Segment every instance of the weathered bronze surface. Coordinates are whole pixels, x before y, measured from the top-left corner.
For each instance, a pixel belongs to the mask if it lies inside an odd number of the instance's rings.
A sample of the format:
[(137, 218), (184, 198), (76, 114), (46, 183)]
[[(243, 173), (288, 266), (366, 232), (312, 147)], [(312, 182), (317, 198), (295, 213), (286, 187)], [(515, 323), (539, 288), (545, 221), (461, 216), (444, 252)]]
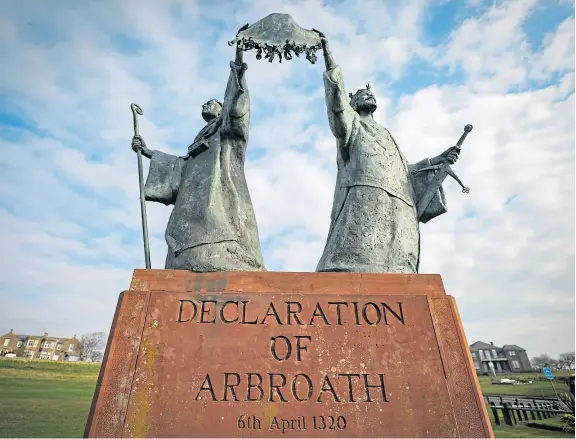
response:
[(445, 294), (439, 276), (390, 274), (374, 275), (339, 273), (223, 273), (201, 274), (168, 270), (136, 270), (130, 290), (122, 293), (86, 431), (89, 437), (356, 437), (493, 437), (454, 300)]

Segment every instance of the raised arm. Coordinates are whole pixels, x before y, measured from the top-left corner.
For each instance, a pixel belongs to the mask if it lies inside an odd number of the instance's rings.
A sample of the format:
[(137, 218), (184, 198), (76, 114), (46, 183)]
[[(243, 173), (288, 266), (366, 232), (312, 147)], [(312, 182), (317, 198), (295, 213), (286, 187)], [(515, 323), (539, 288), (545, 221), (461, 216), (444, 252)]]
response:
[(250, 102), (247, 83), (245, 77), (245, 72), (247, 69), (247, 64), (243, 62), (243, 52), (237, 45), (235, 60), (229, 63), (231, 70), (225, 93), (222, 112), (222, 132), (226, 135), (232, 135), (247, 141), (248, 134), (249, 118)]
[(353, 120), (356, 113), (349, 103), (349, 97), (346, 93), (340, 67), (336, 65), (330, 50), (329, 44), (324, 34), (316, 30), (320, 37), (322, 45), (326, 70), (324, 74), (325, 95), (329, 121), (331, 129), (335, 137), (347, 143), (350, 134)]
[(312, 29), (319, 35), (323, 50), (323, 54), (325, 63), (326, 71), (333, 69), (336, 65), (330, 50), (328, 41), (323, 33), (315, 29)]

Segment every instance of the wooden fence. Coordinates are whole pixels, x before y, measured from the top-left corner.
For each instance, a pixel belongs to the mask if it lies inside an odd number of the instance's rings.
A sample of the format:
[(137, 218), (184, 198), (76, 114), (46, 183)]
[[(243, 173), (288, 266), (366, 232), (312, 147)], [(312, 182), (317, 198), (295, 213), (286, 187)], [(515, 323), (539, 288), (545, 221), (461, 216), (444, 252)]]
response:
[(523, 422), (535, 421), (549, 418), (563, 414), (571, 414), (571, 412), (560, 410), (558, 404), (554, 401), (522, 399), (520, 402), (517, 398), (512, 402), (505, 402), (501, 399), (500, 405), (492, 401), (488, 401), (493, 415), (495, 424), (500, 425), (503, 423), (507, 425), (516, 425)]
[(554, 396), (548, 397), (542, 397), (522, 395), (512, 394), (490, 394), (486, 393), (482, 395), (487, 403), (494, 402), (501, 405), (503, 404), (504, 400), (511, 400), (514, 402), (518, 403), (519, 400), (528, 400), (532, 403), (539, 402), (539, 403), (546, 402), (558, 403), (558, 398)]

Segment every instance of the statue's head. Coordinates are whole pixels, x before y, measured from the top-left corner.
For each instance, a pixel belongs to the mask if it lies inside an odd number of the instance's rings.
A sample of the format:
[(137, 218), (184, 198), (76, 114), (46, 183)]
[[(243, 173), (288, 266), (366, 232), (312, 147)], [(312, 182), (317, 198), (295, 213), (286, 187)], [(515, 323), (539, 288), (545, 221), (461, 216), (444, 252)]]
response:
[(205, 121), (208, 122), (220, 116), (222, 109), (222, 103), (216, 99), (212, 99), (205, 103), (202, 107), (202, 116)]
[(369, 112), (371, 115), (377, 109), (377, 105), (376, 100), (372, 92), (369, 83), (365, 89), (359, 89), (355, 94), (349, 93), (350, 100), (350, 105), (358, 112)]

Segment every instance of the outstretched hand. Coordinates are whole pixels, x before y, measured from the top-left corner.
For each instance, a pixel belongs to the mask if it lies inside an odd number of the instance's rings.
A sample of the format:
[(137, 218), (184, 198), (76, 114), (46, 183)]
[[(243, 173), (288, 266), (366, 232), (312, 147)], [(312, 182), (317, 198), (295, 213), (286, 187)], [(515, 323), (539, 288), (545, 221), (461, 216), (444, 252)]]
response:
[(330, 52), (328, 41), (324, 33), (318, 30), (313, 28), (312, 31), (318, 34), (322, 47), (324, 58), (326, 70), (327, 71), (335, 67), (336, 65), (334, 60)]
[(328, 41), (324, 33), (318, 30), (313, 28), (312, 31), (318, 34), (322, 46), (323, 52), (325, 56), (330, 52)]
[(312, 31), (318, 34), (318, 35), (323, 46), (324, 48), (327, 42), (327, 39), (324, 33), (314, 28), (313, 27)]
[[(243, 64), (243, 51), (240, 44), (239, 40), (236, 44), (236, 53), (235, 62), (238, 66)], [(248, 29), (249, 25), (248, 23), (244, 25), (243, 25), (238, 31), (236, 35), (238, 37), (239, 33), (243, 31), (247, 29)]]
[(312, 28), (312, 31), (316, 32), (319, 36), (321, 38), (325, 38), (325, 34), (322, 32), (314, 28)]
[(238, 36), (240, 32), (244, 31), (244, 30), (248, 29), (249, 25), (248, 23), (244, 25), (237, 31), (236, 37), (237, 36)]

